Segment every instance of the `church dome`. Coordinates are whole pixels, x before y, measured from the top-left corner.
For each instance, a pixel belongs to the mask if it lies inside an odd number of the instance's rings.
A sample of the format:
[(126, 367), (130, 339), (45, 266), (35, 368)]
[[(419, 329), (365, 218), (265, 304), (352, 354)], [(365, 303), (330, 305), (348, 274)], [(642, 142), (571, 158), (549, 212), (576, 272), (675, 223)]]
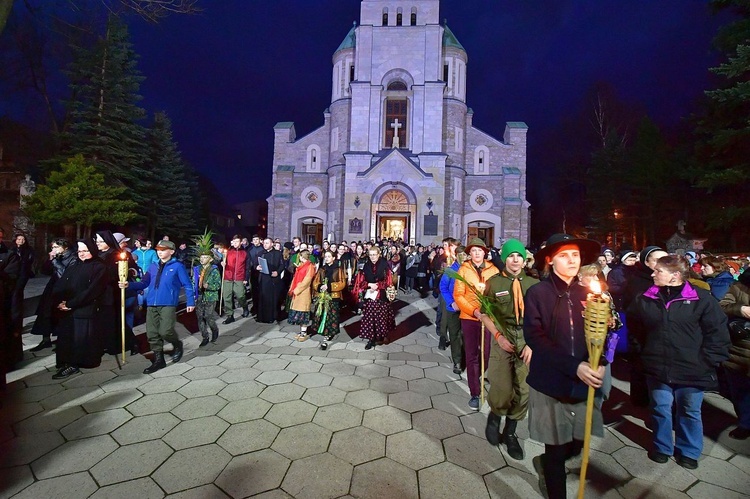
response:
[(445, 19), (444, 24), (443, 42), (442, 43), (444, 47), (454, 47), (461, 50), (465, 52), (464, 48), (447, 25), (447, 21)]
[(352, 49), (356, 47), (356, 22), (354, 24), (348, 33), (335, 52), (347, 49)]

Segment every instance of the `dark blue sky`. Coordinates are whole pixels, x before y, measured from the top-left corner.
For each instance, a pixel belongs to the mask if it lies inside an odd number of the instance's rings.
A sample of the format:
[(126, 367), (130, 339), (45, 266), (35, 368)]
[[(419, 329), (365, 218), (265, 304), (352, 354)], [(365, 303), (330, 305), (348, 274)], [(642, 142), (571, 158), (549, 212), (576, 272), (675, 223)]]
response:
[[(641, 103), (657, 123), (671, 127), (693, 110), (691, 106), (711, 84), (708, 69), (718, 61), (710, 43), (722, 21), (712, 15), (707, 2), (696, 0), (535, 0), (442, 0), (440, 13), (469, 54), (467, 104), (475, 110), (474, 126), (501, 138), (506, 121), (525, 121), (529, 126), (529, 174), (542, 171), (551, 151), (534, 150), (540, 139), (555, 129), (567, 115), (581, 112), (585, 93), (598, 81), (610, 81), (624, 101)], [(172, 119), (175, 136), (186, 160), (211, 177), (230, 203), (265, 198), (270, 194), (274, 123), (294, 120), (299, 138), (323, 124), (323, 111), (330, 104), (331, 56), (354, 22), (359, 20), (360, 0), (275, 0), (268, 2), (225, 0), (202, 2), (205, 11), (195, 16), (172, 16), (155, 26), (133, 19), (131, 33), (146, 81), (142, 84), (143, 104), (150, 112), (164, 110)], [(530, 175), (529, 183), (539, 181)]]

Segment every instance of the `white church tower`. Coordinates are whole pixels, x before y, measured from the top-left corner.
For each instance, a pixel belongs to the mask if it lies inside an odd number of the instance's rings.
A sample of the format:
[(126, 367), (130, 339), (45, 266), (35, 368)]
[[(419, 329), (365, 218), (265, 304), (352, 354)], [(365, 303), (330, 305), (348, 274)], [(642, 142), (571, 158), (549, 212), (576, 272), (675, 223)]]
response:
[(506, 122), (502, 141), (472, 126), (473, 111), (466, 106), (468, 54), (448, 27), (439, 23), (439, 0), (362, 0), (359, 26), (353, 26), (333, 55), (331, 105), (324, 113), (324, 126), (298, 139), (292, 122), (278, 122), (275, 127), (272, 194), (269, 198), (268, 235), (288, 240), (295, 236), (317, 243), (332, 235), (335, 242), (365, 240), (384, 237), (400, 238), (409, 243), (438, 243), (445, 237), (455, 237), (463, 241), (480, 236), (487, 244), (497, 246), (510, 237), (529, 243), (529, 205), (526, 199), (526, 125), (522, 122)]

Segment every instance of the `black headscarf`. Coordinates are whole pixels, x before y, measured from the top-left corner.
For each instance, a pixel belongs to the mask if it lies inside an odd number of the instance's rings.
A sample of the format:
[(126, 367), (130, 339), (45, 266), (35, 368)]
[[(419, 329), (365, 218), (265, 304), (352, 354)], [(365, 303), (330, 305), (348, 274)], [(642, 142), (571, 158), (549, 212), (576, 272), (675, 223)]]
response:
[(115, 251), (119, 251), (119, 245), (117, 241), (111, 231), (107, 230), (103, 230), (101, 231), (97, 231), (96, 234), (101, 237), (111, 250)]
[(373, 283), (384, 280), (387, 274), (387, 269), (389, 268), (387, 260), (381, 257), (380, 257), (374, 265), (371, 261), (366, 262), (363, 269), (366, 282)]
[[(97, 258), (99, 255), (99, 251), (95, 241), (92, 239), (81, 239), (76, 242), (81, 243), (87, 247), (91, 254), (93, 258)], [(77, 250), (77, 244), (76, 246), (76, 252)]]

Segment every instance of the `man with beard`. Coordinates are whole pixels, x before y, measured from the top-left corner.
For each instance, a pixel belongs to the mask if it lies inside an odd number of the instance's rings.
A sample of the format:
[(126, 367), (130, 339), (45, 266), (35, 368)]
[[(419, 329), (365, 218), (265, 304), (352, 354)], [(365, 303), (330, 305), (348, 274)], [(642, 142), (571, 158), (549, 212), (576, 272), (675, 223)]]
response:
[[(257, 322), (264, 323), (273, 323), (280, 319), (279, 302), (283, 286), (281, 275), (284, 265), (281, 251), (274, 249), (272, 238), (264, 238), (263, 243), (264, 251), (258, 256), (258, 264), (255, 268), (259, 273), (259, 299), (257, 315)], [(265, 267), (262, 263), (261, 259), (265, 260)]]
[(257, 315), (260, 292), (259, 279), (260, 273), (258, 269), (258, 257), (265, 251), (261, 243), (261, 238), (257, 235), (253, 235), (252, 238), (251, 245), (248, 250), (248, 258), (250, 262), (251, 273), (250, 271), (252, 301), (251, 314)]

